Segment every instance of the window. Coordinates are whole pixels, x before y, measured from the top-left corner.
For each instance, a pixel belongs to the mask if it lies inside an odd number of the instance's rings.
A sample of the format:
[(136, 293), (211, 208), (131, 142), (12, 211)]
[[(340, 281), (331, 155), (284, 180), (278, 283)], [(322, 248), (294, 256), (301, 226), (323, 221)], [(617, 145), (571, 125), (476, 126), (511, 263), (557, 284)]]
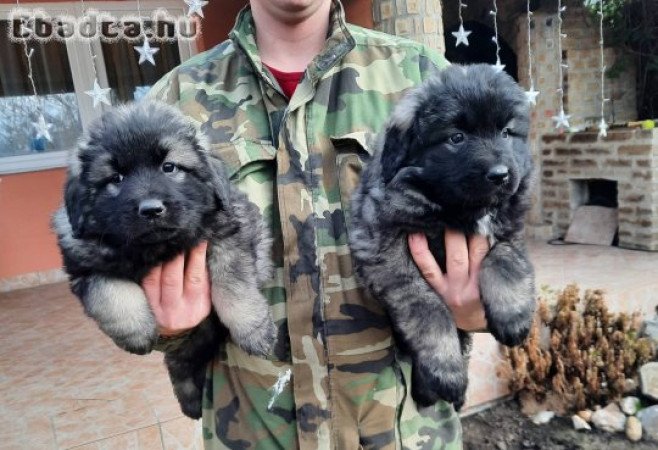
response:
[[(102, 87), (111, 87), (110, 100), (113, 105), (140, 99), (159, 78), (196, 52), (194, 42), (180, 41), (161, 43), (151, 42), (151, 46), (159, 48), (159, 52), (155, 55), (156, 65), (137, 63), (137, 55), (132, 44), (124, 40), (111, 43), (94, 40), (52, 40), (44, 43), (33, 40), (28, 42), (28, 48), (33, 50), (31, 61), (37, 97), (33, 97), (33, 89), (28, 77), (28, 67), (24, 44), (10, 41), (8, 34), (8, 14), (16, 4), (0, 4), (0, 109), (3, 113), (0, 117), (0, 174), (24, 172), (65, 166), (68, 152), (75, 144), (85, 126), (103, 112), (104, 104), (94, 109), (92, 98), (84, 92), (91, 90), (96, 76)], [(43, 9), (49, 14), (79, 17), (84, 14), (82, 3), (28, 3), (26, 9)], [(142, 16), (147, 17), (157, 8), (164, 8), (173, 16), (185, 15), (184, 3), (176, 0), (158, 1), (142, 0), (141, 5)], [(117, 17), (136, 14), (136, 5), (131, 2), (88, 2), (86, 7), (107, 12)], [(52, 126), (49, 130), (52, 140), (38, 137), (34, 125), (41, 111)]]

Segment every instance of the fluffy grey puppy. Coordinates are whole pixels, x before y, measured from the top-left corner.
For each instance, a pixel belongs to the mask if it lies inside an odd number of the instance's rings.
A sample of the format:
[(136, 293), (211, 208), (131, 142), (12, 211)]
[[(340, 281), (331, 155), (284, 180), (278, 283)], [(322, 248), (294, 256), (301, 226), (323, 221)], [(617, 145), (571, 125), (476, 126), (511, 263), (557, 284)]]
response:
[[(139, 284), (150, 269), (192, 248), (204, 240), (208, 240), (207, 260), (214, 310), (236, 344), (251, 354), (267, 355), (273, 347), (276, 333), (267, 301), (258, 289), (271, 275), (271, 237), (257, 207), (229, 183), (222, 162), (209, 154), (201, 134), (180, 112), (162, 103), (142, 102), (112, 110), (92, 124), (71, 157), (65, 191), (65, 205), (55, 213), (53, 223), (73, 292), (80, 298), (85, 311), (118, 346), (133, 353), (142, 354), (150, 352), (158, 337), (154, 315)], [(207, 363), (212, 358), (224, 331), (212, 314), (179, 348), (166, 353), (165, 359), (176, 395), (185, 414), (198, 419), (201, 413), (201, 395)]]
[(467, 363), (462, 351), (468, 336), (456, 328), (451, 312), (443, 300), (426, 282), (410, 255), (406, 238), (410, 232), (424, 232), (428, 237), (432, 252), (445, 272), (444, 230), (447, 226), (470, 235), (480, 232), (489, 236), (492, 245), (482, 264), (479, 279), (480, 296), (484, 305), (489, 329), (496, 339), (507, 345), (517, 345), (527, 337), (535, 309), (534, 271), (526, 252), (523, 234), (523, 219), (528, 208), (532, 163), (527, 140), (529, 120), (526, 96), (512, 78), (488, 65), (450, 66), (406, 95), (395, 109), (384, 131), (380, 134), (375, 152), (364, 172), (352, 200), (352, 228), (349, 240), (359, 277), (372, 294), (384, 304), (391, 318), (399, 343), (406, 347), (413, 361), (413, 398), (421, 405), (431, 405), (441, 398), (461, 406), (467, 385)]

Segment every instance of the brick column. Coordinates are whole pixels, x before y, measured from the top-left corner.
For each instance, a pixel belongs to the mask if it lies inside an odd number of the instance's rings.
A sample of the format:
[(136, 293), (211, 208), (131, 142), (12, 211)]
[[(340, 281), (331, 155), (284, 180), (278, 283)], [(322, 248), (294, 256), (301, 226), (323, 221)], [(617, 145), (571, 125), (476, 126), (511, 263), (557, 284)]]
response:
[(442, 53), (445, 51), (443, 32), (442, 9), (440, 0), (373, 0), (373, 13), (374, 23), (377, 30), (411, 39), (421, 43)]

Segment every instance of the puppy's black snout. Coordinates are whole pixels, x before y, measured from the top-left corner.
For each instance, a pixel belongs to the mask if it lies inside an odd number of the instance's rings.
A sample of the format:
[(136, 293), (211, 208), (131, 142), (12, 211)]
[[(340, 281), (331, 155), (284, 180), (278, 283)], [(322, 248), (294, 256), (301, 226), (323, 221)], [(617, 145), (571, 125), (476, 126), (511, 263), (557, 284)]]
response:
[(501, 185), (508, 181), (509, 177), (509, 167), (502, 165), (496, 165), (490, 169), (486, 176), (489, 181), (496, 185)]
[(163, 215), (166, 209), (162, 201), (158, 199), (147, 199), (141, 201), (139, 205), (138, 210), (140, 216), (147, 218), (155, 218)]

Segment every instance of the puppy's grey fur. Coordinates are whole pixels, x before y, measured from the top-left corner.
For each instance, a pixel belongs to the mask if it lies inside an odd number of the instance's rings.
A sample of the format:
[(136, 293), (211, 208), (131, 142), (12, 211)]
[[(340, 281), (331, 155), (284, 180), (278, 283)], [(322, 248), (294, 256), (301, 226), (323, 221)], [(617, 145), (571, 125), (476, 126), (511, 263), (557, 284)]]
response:
[(208, 240), (207, 264), (211, 282), (211, 296), (215, 312), (185, 340), (183, 345), (166, 353), (165, 359), (174, 388), (184, 413), (194, 419), (201, 415), (201, 396), (207, 364), (215, 353), (226, 328), (237, 345), (252, 354), (265, 355), (272, 350), (276, 333), (267, 301), (258, 289), (271, 275), (271, 237), (258, 209), (244, 194), (230, 184), (221, 161), (209, 154), (203, 137), (191, 123), (175, 109), (161, 103), (144, 102), (115, 109), (94, 122), (71, 157), (65, 195), (65, 205), (55, 213), (53, 222), (73, 291), (80, 299), (86, 312), (119, 347), (140, 355), (150, 352), (159, 337), (155, 318), (139, 283), (153, 267), (170, 260), (204, 240)]
[(468, 234), (487, 233), (493, 245), (484, 259), (479, 275), (479, 287), (489, 329), (498, 340), (507, 345), (518, 345), (527, 336), (535, 308), (534, 274), (523, 242), (523, 218), (528, 208), (532, 164), (527, 141), (529, 122), (527, 103), (523, 92), (511, 78), (487, 65), (451, 66), (406, 95), (395, 109), (384, 131), (380, 134), (373, 157), (365, 169), (352, 201), (353, 228), (350, 233), (350, 244), (359, 277), (372, 294), (384, 304), (392, 320), (399, 343), (406, 347), (413, 360), (413, 397), (421, 405), (434, 404), (440, 397), (459, 406), (463, 403), (467, 382), (467, 364), (463, 351), (469, 336), (456, 328), (451, 312), (441, 297), (427, 283), (412, 259), (406, 237), (413, 232), (424, 232), (428, 237), (431, 251), (445, 272), (444, 229), (449, 227)]

